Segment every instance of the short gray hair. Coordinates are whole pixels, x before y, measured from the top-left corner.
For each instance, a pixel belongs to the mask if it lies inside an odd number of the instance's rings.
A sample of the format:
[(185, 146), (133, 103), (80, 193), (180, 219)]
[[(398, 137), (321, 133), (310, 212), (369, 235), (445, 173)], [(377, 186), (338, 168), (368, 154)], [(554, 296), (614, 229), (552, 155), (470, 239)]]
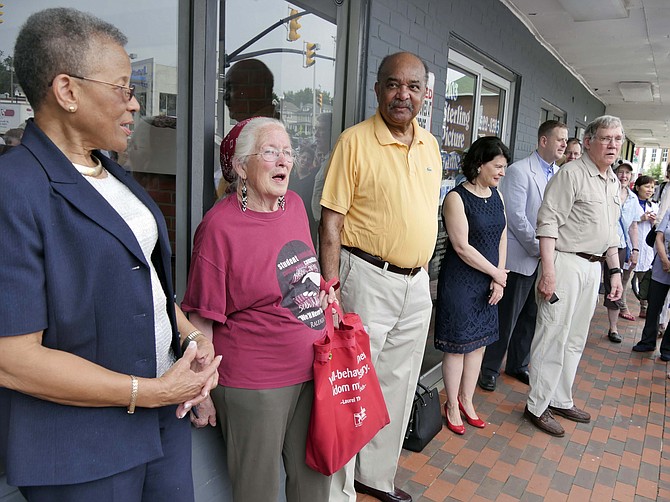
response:
[(608, 129), (614, 127), (620, 127), (624, 136), (625, 134), (621, 120), (617, 117), (609, 115), (604, 115), (599, 117), (598, 117), (589, 123), (584, 133), (584, 138), (590, 138), (594, 137), (599, 129), (602, 128)]
[(429, 77), (429, 69), (427, 63), (421, 58), (415, 54), (410, 52), (398, 52), (396, 53), (390, 54), (384, 57), (380, 63), (378, 68), (377, 75), (377, 82), (381, 83), (389, 71), (388, 67), (392, 61), (402, 55), (409, 55), (415, 58), (423, 65), (425, 74), (424, 75), (424, 85), (427, 86)]
[(55, 77), (60, 74), (68, 74), (84, 76), (90, 71), (91, 61), (90, 57), (94, 42), (106, 39), (123, 47), (127, 42), (127, 37), (111, 24), (89, 14), (70, 8), (50, 8), (32, 14), (23, 25), (16, 40), (14, 51), (14, 66), (18, 80), (28, 100), (36, 111), (43, 103), (50, 85)]

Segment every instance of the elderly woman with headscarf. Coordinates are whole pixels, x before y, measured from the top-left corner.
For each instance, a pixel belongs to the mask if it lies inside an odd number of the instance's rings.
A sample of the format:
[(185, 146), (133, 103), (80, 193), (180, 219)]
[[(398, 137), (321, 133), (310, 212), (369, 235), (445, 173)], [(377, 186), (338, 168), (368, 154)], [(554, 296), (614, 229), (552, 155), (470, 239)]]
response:
[[(272, 118), (251, 118), (235, 125), (222, 144), (222, 166), (225, 178), (233, 182), (233, 190), (207, 213), (196, 231), (187, 290), (182, 307), (196, 326), (213, 340), (216, 353), (224, 356), (219, 371), (219, 386), (210, 395), (219, 414), (235, 501), (276, 500), (278, 495), (280, 466), (282, 458), (286, 472), (286, 500), (322, 501), (328, 499), (330, 478), (308, 468), (305, 462), (306, 441), (313, 396), (313, 343), (325, 334), (324, 308), (336, 298), (332, 288), (326, 293), (311, 238), (305, 209), (299, 195), (287, 189), (295, 155), (283, 123)], [(212, 402), (208, 400), (197, 407), (197, 416), (191, 418), (197, 426), (216, 425), (216, 416)]]
[(112, 25), (75, 9), (55, 8), (32, 14), (18, 33), (13, 62), (19, 82), (35, 111), (34, 120), (29, 120), (21, 143), (0, 159), (0, 318), (0, 455), (5, 461), (8, 483), (18, 486), (28, 501), (154, 500), (193, 501), (190, 423), (180, 419), (215, 386), (218, 362), (210, 341), (194, 327), (174, 304), (170, 266), (171, 255), (165, 222), (156, 204), (123, 168), (102, 155), (99, 150), (124, 151), (138, 104), (130, 84), (131, 66), (124, 48), (127, 38)]

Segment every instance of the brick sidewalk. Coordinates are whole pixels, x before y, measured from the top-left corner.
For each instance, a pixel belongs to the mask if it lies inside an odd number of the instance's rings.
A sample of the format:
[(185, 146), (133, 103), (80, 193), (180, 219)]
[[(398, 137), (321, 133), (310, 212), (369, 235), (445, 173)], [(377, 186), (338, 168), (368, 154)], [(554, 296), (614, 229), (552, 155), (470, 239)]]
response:
[[(474, 401), (479, 416), (489, 424), (482, 430), (466, 426), (466, 434), (458, 437), (445, 427), (420, 454), (403, 450), (395, 484), (412, 495), (415, 502), (438, 501), (588, 501), (670, 501), (670, 448), (663, 448), (664, 439), (670, 438), (670, 413), (665, 405), (669, 381), (665, 376), (669, 368), (654, 354), (638, 354), (630, 350), (640, 335), (644, 320), (628, 321), (620, 318), (619, 330), (624, 339), (622, 344), (612, 344), (607, 338), (607, 318), (601, 295), (575, 382), (574, 397), (576, 405), (592, 413), (592, 423), (580, 424), (558, 417), (567, 432), (564, 438), (554, 438), (540, 431), (522, 417), (528, 387), (504, 374), (499, 378), (496, 392), (489, 393), (477, 388)], [(377, 499), (359, 494), (356, 502), (372, 502)], [(637, 301), (630, 295), (631, 312), (637, 313)], [(441, 401), (446, 401), (442, 390)]]

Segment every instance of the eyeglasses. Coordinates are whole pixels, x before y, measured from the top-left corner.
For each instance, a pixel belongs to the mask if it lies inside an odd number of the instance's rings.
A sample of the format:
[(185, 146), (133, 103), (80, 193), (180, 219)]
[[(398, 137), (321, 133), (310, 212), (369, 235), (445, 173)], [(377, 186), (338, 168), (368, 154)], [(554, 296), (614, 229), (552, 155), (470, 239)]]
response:
[(70, 77), (92, 82), (99, 83), (111, 86), (122, 89), (124, 92), (124, 94), (128, 101), (132, 100), (135, 94), (135, 85), (125, 86), (113, 83), (91, 78), (79, 76), (71, 74), (68, 74)]
[(599, 142), (604, 145), (607, 145), (613, 142), (618, 145), (621, 145), (623, 142), (623, 137), (620, 136), (614, 137), (609, 136), (605, 137), (595, 136), (595, 139)]
[(279, 158), (280, 154), (283, 154), (285, 161), (289, 163), (293, 163), (295, 155), (295, 151), (291, 149), (285, 150), (278, 150), (274, 148), (267, 148), (261, 152), (252, 154), (250, 155), (260, 155), (265, 161), (270, 162), (276, 162)]

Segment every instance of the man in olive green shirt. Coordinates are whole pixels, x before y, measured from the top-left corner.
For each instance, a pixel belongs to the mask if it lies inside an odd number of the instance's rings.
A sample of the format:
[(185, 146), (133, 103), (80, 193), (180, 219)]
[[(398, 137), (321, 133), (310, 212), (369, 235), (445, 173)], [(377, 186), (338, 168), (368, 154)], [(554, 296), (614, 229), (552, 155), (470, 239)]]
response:
[(582, 157), (563, 166), (548, 184), (542, 204), (539, 210), (536, 234), (539, 239), (541, 262), (537, 284), (538, 298), (538, 313), (535, 333), (531, 349), (530, 372), (530, 390), (524, 415), (542, 431), (555, 436), (564, 436), (564, 429), (553, 415), (558, 415), (573, 421), (587, 423), (591, 415), (575, 406), (572, 397), (572, 387), (596, 304), (601, 274), (601, 262), (607, 262), (612, 288), (608, 298), (618, 300), (622, 293), (621, 272), (618, 256), (618, 243), (617, 226), (621, 211), (618, 194), (619, 182), (610, 167), (618, 158), (624, 135), (620, 119), (612, 116), (602, 116), (590, 123), (585, 132), (584, 143), (585, 153)]

